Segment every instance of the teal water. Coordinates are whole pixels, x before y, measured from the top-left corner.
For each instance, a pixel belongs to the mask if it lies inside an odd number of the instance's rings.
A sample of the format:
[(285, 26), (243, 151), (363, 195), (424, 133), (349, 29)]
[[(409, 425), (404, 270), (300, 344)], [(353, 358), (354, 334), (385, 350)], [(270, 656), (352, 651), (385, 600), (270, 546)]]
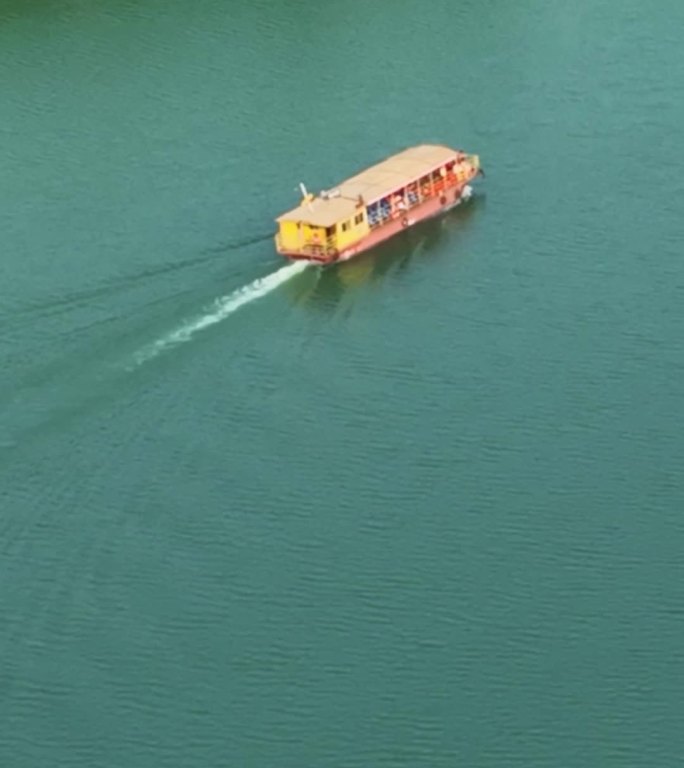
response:
[[(0, 766), (146, 767), (153, 766), (566, 766), (681, 766), (684, 591), (683, 367), (684, 7), (681, 3), (454, 0), (374, 2), (99, 2), (0, 2), (0, 654)], [(405, 146), (435, 140), (480, 153), (487, 175), (472, 203), (333, 270), (283, 271), (270, 240), (274, 217), (298, 201), (297, 183), (323, 188)]]

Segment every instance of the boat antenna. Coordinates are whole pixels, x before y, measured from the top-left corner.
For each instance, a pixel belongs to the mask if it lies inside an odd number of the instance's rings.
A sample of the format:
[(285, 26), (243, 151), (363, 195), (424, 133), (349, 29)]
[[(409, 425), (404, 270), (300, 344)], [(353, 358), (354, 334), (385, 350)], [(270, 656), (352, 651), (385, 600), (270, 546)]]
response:
[(311, 205), (311, 201), (312, 197), (308, 192), (303, 182), (300, 182), (299, 187), (303, 197), (303, 199), (307, 204), (309, 210), (313, 210)]

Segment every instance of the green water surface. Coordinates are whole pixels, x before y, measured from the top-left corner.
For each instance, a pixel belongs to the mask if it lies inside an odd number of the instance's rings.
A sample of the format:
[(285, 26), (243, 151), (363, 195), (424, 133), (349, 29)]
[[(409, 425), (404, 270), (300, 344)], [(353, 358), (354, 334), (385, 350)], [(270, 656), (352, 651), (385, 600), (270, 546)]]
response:
[[(677, 0), (365, 1), (0, 0), (0, 765), (7, 768), (297, 768), (444, 767), (674, 768), (684, 761), (684, 477), (684, 269), (684, 44), (684, 5)], [(487, 174), (474, 201), (339, 268), (272, 278), (283, 265), (272, 249), (273, 218), (298, 202), (297, 183), (324, 188), (410, 144), (439, 141), (480, 154)]]

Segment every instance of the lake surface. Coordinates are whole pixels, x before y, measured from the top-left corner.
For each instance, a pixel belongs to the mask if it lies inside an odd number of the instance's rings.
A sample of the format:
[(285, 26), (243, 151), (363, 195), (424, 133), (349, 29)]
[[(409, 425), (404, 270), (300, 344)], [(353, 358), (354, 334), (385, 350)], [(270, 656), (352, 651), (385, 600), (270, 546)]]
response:
[[(684, 6), (681, 2), (444, 0), (240, 2), (0, 0), (0, 724), (0, 765), (16, 768), (391, 767), (680, 767), (684, 754), (684, 559), (684, 268)], [(272, 245), (273, 218), (299, 201), (298, 182), (322, 189), (410, 144), (442, 142), (480, 154), (487, 175), (470, 204), (406, 233), (365, 256), (330, 270), (284, 268)]]

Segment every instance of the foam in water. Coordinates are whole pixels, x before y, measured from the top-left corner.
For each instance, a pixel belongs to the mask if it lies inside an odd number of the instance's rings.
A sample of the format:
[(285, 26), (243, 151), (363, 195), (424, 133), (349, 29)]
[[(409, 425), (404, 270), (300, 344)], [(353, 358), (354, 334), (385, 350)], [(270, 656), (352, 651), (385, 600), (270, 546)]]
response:
[(139, 351), (135, 357), (135, 362), (139, 365), (154, 358), (167, 349), (190, 340), (196, 333), (223, 321), (243, 306), (267, 295), (291, 278), (305, 269), (309, 263), (305, 261), (296, 261), (281, 268), (275, 272), (258, 279), (223, 297), (217, 299), (210, 311), (184, 324), (172, 332), (162, 337), (149, 346)]

